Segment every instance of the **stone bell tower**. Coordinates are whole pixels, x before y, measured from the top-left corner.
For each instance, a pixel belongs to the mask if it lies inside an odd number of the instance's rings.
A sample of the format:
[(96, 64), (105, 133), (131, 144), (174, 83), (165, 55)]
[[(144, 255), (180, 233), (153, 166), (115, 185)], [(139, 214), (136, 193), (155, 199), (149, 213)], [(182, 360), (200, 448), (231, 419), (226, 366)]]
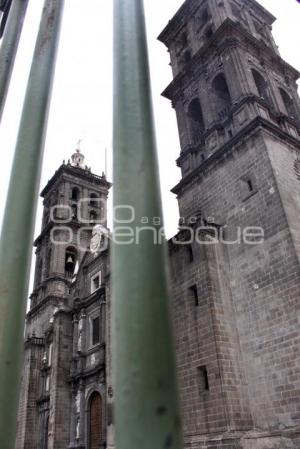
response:
[[(186, 446), (199, 449), (226, 448), (276, 449), (299, 448), (300, 442), (299, 348), (300, 232), (300, 105), (296, 83), (300, 73), (282, 59), (272, 36), (273, 16), (254, 0), (187, 0), (158, 37), (169, 49), (174, 79), (164, 92), (176, 111), (182, 152), (177, 161), (182, 173), (182, 180), (173, 190), (178, 199), (181, 223), (188, 225), (201, 215), (205, 223), (217, 224), (221, 237), (219, 243), (210, 247), (194, 242), (188, 256), (172, 257), (175, 329)], [(176, 248), (178, 254), (184, 250)]]
[(92, 230), (96, 223), (106, 226), (106, 203), (110, 185), (104, 175), (96, 176), (84, 163), (84, 156), (78, 148), (69, 161), (61, 165), (41, 193), (44, 207), (41, 233), (35, 241), (36, 253), (36, 263), (34, 285), (30, 306), (26, 321), (25, 354), (18, 422), (18, 430), (16, 444), (16, 449), (66, 449), (69, 442), (70, 402), (70, 391), (68, 380), (73, 341), (72, 316), (71, 310), (72, 304), (71, 288), (75, 280), (78, 268), (89, 246), (92, 234)]
[(78, 148), (68, 163), (61, 166), (42, 191), (41, 195), (44, 199), (44, 206), (42, 228), (40, 236), (35, 240), (36, 252), (36, 263), (34, 291), (31, 297), (32, 307), (41, 302), (49, 293), (64, 297), (68, 294), (68, 290), (78, 267), (90, 241), (92, 228), (97, 222), (105, 226), (107, 222), (106, 216), (107, 212), (106, 205), (109, 185), (104, 176), (100, 177), (92, 174), (89, 168), (84, 165), (84, 156)]

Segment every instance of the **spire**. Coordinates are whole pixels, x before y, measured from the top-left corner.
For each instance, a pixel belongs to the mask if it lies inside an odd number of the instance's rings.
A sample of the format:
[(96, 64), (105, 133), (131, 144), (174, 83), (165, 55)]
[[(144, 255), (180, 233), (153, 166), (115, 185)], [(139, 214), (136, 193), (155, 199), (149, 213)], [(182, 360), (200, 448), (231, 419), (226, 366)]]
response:
[(84, 169), (85, 168), (84, 163), (85, 156), (81, 153), (80, 147), (81, 143), (81, 140), (79, 140), (77, 144), (77, 148), (74, 154), (73, 153), (71, 157), (72, 161), (72, 166), (79, 167)]

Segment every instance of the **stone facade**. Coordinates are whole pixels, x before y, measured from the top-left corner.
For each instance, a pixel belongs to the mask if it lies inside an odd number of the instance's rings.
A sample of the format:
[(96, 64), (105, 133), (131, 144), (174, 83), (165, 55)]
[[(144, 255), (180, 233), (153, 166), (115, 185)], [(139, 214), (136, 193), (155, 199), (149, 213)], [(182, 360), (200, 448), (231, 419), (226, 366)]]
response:
[[(178, 197), (180, 216), (179, 233), (168, 243), (171, 272), (172, 309), (185, 442), (185, 447), (193, 449), (300, 449), (299, 293), (300, 289), (300, 108), (296, 82), (300, 74), (281, 59), (270, 31), (275, 18), (253, 0), (187, 0), (159, 36), (170, 52), (174, 79), (164, 92), (176, 111), (182, 151), (177, 161), (182, 173), (182, 181), (172, 190)], [(43, 191), (45, 209), (41, 236), (36, 240), (37, 258), (35, 286), (27, 319), (24, 364), (16, 449), (49, 449), (113, 447), (113, 390), (111, 381), (109, 249), (104, 227), (95, 232), (94, 223), (100, 220), (105, 228), (106, 200), (110, 185), (105, 178), (94, 175), (83, 166), (82, 155), (76, 152), (72, 164), (62, 165)], [(64, 215), (67, 206), (71, 207), (69, 221)], [(60, 205), (52, 216), (53, 205)]]
[[(63, 164), (48, 183), (41, 195), (44, 199), (44, 214), (41, 234), (36, 241), (36, 268), (34, 290), (31, 296), (30, 310), (27, 315), (24, 363), (18, 421), (16, 449), (59, 449), (88, 447), (93, 448), (107, 447), (107, 427), (110, 398), (109, 365), (106, 361), (107, 354), (106, 347), (109, 337), (106, 330), (108, 289), (106, 285), (109, 273), (108, 252), (103, 247), (98, 254), (89, 251), (95, 223), (102, 223), (101, 229), (106, 227), (106, 204), (110, 184), (104, 176), (94, 175), (83, 163), (83, 155), (78, 151), (72, 156), (72, 163)], [(95, 419), (102, 423), (100, 431)]]

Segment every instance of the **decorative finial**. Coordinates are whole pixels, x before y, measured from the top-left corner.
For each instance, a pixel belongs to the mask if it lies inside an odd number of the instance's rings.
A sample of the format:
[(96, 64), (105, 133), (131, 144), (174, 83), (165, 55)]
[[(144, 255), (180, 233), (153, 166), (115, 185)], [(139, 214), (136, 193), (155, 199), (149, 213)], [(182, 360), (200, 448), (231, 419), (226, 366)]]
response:
[(75, 167), (79, 167), (83, 169), (85, 168), (84, 161), (85, 157), (84, 156), (81, 152), (81, 148), (80, 150), (82, 139), (79, 139), (76, 146), (77, 146), (75, 153), (71, 156), (72, 160), (72, 164), (71, 165)]

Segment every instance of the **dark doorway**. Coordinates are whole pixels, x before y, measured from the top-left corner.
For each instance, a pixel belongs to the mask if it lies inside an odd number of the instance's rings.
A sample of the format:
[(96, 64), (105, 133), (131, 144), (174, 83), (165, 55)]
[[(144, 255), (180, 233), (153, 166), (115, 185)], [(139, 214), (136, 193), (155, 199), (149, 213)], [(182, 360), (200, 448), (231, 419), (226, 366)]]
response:
[(90, 399), (89, 418), (89, 449), (99, 449), (101, 442), (101, 426), (102, 422), (101, 409), (101, 397), (99, 393), (96, 392), (92, 394)]

